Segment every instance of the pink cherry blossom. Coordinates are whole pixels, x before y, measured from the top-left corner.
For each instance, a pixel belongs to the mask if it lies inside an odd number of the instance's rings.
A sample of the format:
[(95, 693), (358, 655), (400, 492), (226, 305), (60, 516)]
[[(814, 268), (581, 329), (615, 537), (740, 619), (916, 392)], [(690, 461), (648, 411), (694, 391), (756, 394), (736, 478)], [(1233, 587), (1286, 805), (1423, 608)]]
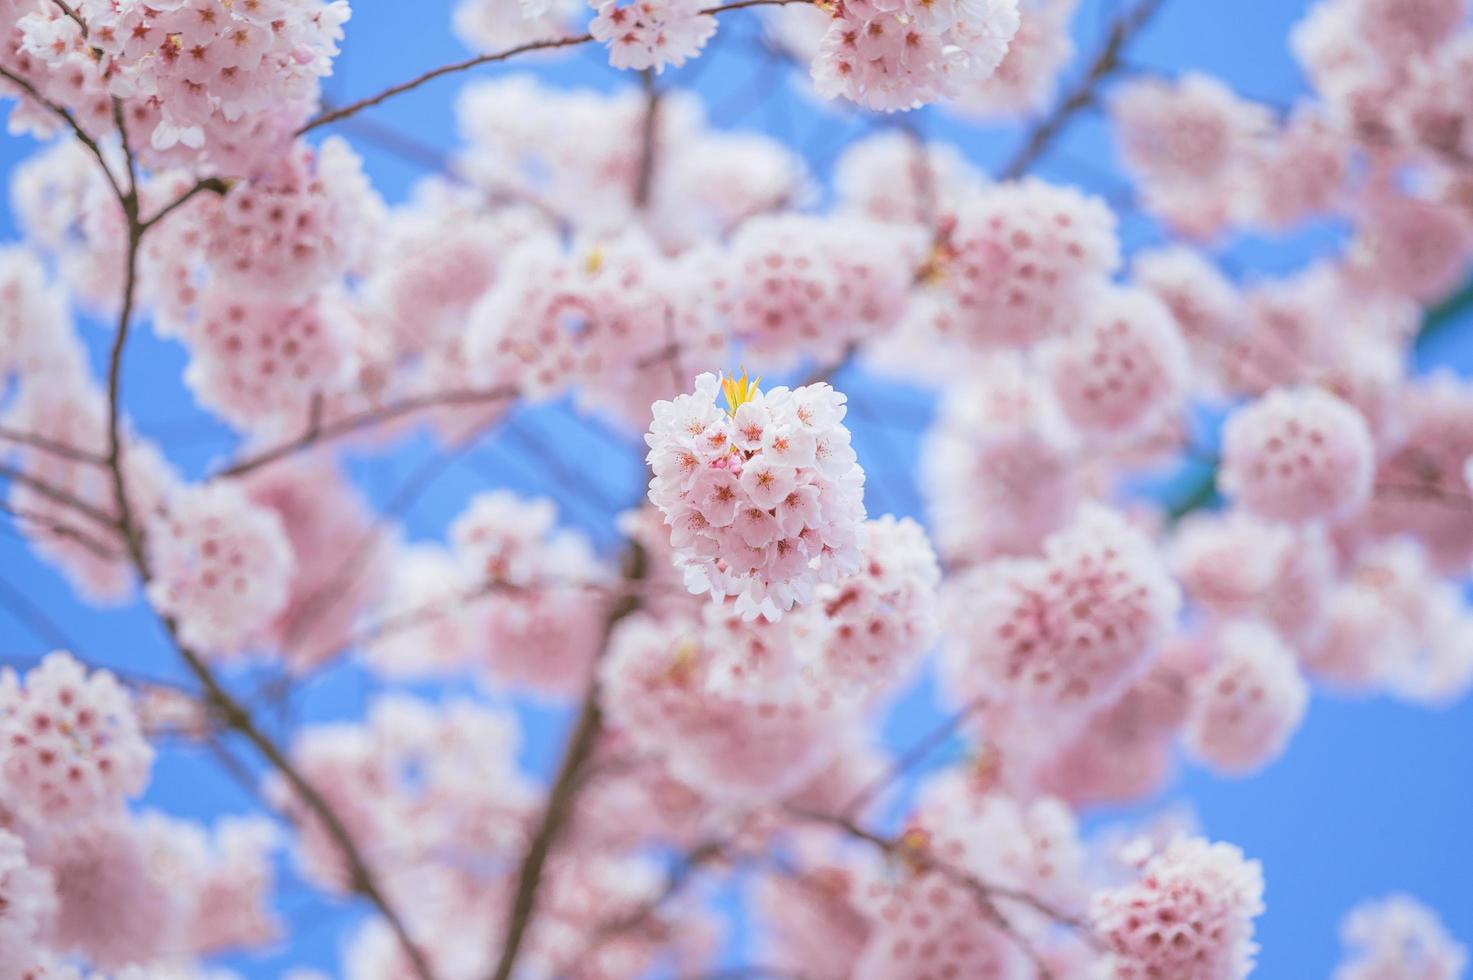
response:
[(1263, 911), (1263, 879), (1258, 862), (1245, 859), (1241, 851), (1231, 845), (1195, 839), (1179, 839), (1146, 862), (1139, 881), (1099, 892), (1091, 902), (1091, 924), (1111, 949), (1109, 976), (1125, 980), (1158, 976), (1189, 976), (1206, 980), (1240, 980), (1250, 974), (1257, 947), (1253, 940), (1253, 919)]
[(716, 30), (716, 18), (702, 12), (701, 0), (635, 0), (623, 3), (619, 0), (590, 0), (596, 14), (590, 26), (590, 34), (610, 47), (610, 64), (617, 68), (640, 70), (653, 68), (661, 72), (666, 65), (678, 67), (691, 57), (697, 55)]
[(156, 520), (153, 541), (156, 575), (147, 592), (156, 609), (177, 621), (181, 637), (214, 656), (243, 652), (257, 631), (285, 608), (295, 560), (279, 515), (250, 501), (240, 486), (222, 482), (183, 489), (168, 502), (167, 511)]
[(1341, 926), (1341, 936), (1347, 954), (1334, 973), (1335, 980), (1374, 980), (1381, 977), (1412, 976), (1429, 980), (1451, 980), (1461, 974), (1468, 960), (1467, 947), (1453, 938), (1433, 911), (1411, 896), (1394, 894), (1381, 899), (1360, 903), (1345, 916)]
[(1230, 773), (1243, 773), (1259, 769), (1281, 754), (1289, 738), (1302, 719), (1308, 700), (1308, 687), (1300, 675), (1293, 652), (1271, 629), (1248, 620), (1224, 625), (1213, 639), (1217, 660), (1193, 685), (1191, 710), (1186, 722), (1186, 744), (1195, 756), (1210, 765)]
[[(646, 437), (653, 474), (648, 495), (672, 528), (672, 540), (691, 592), (736, 597), (738, 612), (775, 619), (796, 605), (812, 602), (813, 588), (821, 582), (834, 582), (860, 566), (859, 539), (864, 516), (863, 475), (842, 422), (845, 399), (826, 384), (745, 392), (746, 400), (728, 415), (714, 405), (719, 381), (714, 374), (697, 377), (695, 393), (655, 404), (653, 425)], [(793, 430), (793, 439), (813, 440), (813, 461), (798, 465), (774, 462), (761, 445), (767, 426)], [(807, 486), (817, 499), (784, 507), (782, 527), (777, 513), (789, 496)], [(733, 482), (735, 467), (742, 472)]]
[(1363, 506), (1370, 494), (1374, 453), (1365, 419), (1346, 403), (1318, 389), (1279, 390), (1235, 413), (1224, 428), (1222, 485), (1245, 509), (1268, 518), (1292, 522), (1339, 519), (1352, 515)]
[(8, 670), (0, 684), (0, 731), (3, 735), (3, 748), (0, 752), (0, 776), (6, 791), (6, 806), (43, 821), (64, 820), (117, 808), (126, 799), (137, 796), (147, 784), (154, 753), (142, 734), (134, 705), (116, 677), (107, 671), (89, 672), (69, 654), (55, 651), (19, 679)]

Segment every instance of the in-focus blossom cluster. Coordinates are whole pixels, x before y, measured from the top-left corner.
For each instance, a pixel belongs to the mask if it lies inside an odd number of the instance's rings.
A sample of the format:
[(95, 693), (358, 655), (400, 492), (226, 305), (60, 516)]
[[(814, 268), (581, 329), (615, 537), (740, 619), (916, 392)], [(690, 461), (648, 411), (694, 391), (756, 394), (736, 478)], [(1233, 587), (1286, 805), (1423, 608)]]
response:
[[(120, 99), (119, 117), (144, 158), (152, 164), (205, 167), (217, 172), (243, 173), (267, 164), (316, 105), (319, 79), (328, 74), (350, 12), (346, 1), (292, 0), (227, 4), (211, 0), (159, 4), (81, 0), (66, 11), (56, 4), (37, 2), (12, 5), (0, 27), (18, 35), (18, 44), (0, 52), (0, 62), (36, 87), (43, 96), (73, 110), (86, 129), (100, 136), (115, 128), (112, 99)], [(57, 122), (40, 106), (23, 102), (23, 116), (11, 123), (45, 133), (53, 132)]]
[[(652, 427), (646, 436), (651, 470), (650, 499), (666, 517), (676, 558), (692, 592), (735, 598), (737, 613), (774, 620), (798, 603), (811, 603), (815, 585), (834, 582), (859, 569), (864, 478), (844, 424), (845, 399), (825, 383), (763, 391), (745, 377), (723, 379), (708, 373), (697, 377), (694, 393), (654, 405)], [(718, 388), (725, 388), (726, 411), (716, 405)]]

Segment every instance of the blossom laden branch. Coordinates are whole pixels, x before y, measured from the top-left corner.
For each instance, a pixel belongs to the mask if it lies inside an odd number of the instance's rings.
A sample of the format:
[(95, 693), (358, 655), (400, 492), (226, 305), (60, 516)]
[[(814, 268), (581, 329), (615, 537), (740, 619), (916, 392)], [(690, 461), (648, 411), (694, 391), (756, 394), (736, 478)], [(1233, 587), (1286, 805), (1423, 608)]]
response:
[(789, 806), (784, 811), (794, 818), (828, 827), (873, 847), (890, 857), (901, 860), (917, 871), (936, 873), (971, 893), (994, 924), (1029, 951), (1027, 944), (994, 903), (999, 899), (1023, 904), (1053, 921), (1076, 931), (1094, 942), (1094, 937), (1087, 922), (1024, 890), (1012, 888), (985, 881), (947, 862), (938, 860), (922, 845), (917, 845), (905, 837), (891, 838), (866, 828), (850, 817)]
[(89, 134), (82, 127), (71, 111), (45, 98), (33, 84), (23, 77), (0, 65), (0, 77), (9, 81), (21, 89), (25, 94), (61, 120), (96, 159), (113, 192), (120, 202), (126, 197), (126, 193), (109, 166), (100, 144)]
[[(522, 54), (577, 46), (594, 41), (592, 34), (585, 34), (524, 43), (497, 52), (481, 55), (435, 68), (404, 82), (392, 86), (374, 95), (324, 113), (310, 120), (295, 132), (298, 136), (349, 117), (423, 85), (438, 78), (472, 69), (484, 65), (508, 60)], [(761, 6), (783, 6), (795, 3), (811, 3), (815, 0), (738, 0), (732, 3), (704, 8), (700, 14), (715, 15), (732, 10)]]

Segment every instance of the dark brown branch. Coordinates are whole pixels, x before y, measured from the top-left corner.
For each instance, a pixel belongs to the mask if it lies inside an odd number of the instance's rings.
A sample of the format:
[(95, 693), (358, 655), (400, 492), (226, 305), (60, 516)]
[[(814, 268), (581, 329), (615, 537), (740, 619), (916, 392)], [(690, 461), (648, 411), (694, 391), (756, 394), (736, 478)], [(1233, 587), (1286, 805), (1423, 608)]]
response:
[(71, 130), (76, 137), (92, 154), (97, 160), (109, 184), (120, 202), (125, 196), (125, 192), (108, 165), (102, 150), (96, 140), (82, 128), (70, 111), (63, 107), (46, 99), (30, 81), (0, 65), (0, 78), (5, 78), (23, 90), (27, 95), (63, 121)]
[(1085, 74), (1069, 91), (1049, 115), (1032, 130), (1025, 144), (1004, 167), (1001, 173), (1002, 179), (1014, 179), (1023, 175), (1038, 161), (1078, 113), (1093, 103), (1103, 82), (1121, 67), (1121, 55), (1129, 43), (1152, 19), (1164, 4), (1164, 0), (1140, 0), (1136, 7), (1116, 20)]
[(80, 27), (83, 38), (89, 37), (89, 29), (87, 24), (75, 9), (65, 0), (53, 0), (53, 3)]
[(406, 398), (402, 401), (352, 414), (326, 424), (310, 425), (302, 435), (239, 460), (217, 474), (216, 478), (238, 476), (280, 460), (313, 445), (394, 420), (428, 408), (492, 403), (515, 398), (518, 393), (514, 386), (504, 385), (495, 388), (480, 390), (456, 390)]
[(633, 202), (636, 209), (643, 210), (648, 206), (653, 186), (653, 180), (657, 162), (657, 147), (661, 94), (655, 83), (654, 70), (646, 69), (641, 74), (645, 97), (645, 110), (642, 119), (639, 162), (633, 194)]
[[(522, 54), (545, 50), (551, 50), (581, 45), (594, 40), (591, 34), (584, 34), (556, 39), (529, 42), (501, 51), (478, 56), (434, 68), (416, 77), (388, 88), (377, 94), (320, 115), (309, 121), (294, 134), (300, 135), (356, 114), (441, 77), (469, 70), (484, 65), (504, 61)], [(700, 13), (714, 15), (732, 10), (758, 6), (782, 6), (794, 3), (811, 3), (815, 0), (738, 0), (732, 3), (705, 8)]]
[(68, 460), (98, 467), (106, 467), (106, 461), (104, 457), (44, 436), (0, 426), (0, 440), (8, 441), (28, 446)]
[(112, 561), (123, 559), (123, 555), (91, 535), (75, 527), (55, 520), (49, 516), (12, 507), (0, 501), (0, 512), (8, 515), (20, 521), (24, 521), (34, 526), (34, 530), (72, 541), (80, 545), (97, 557), (105, 561)]
[(121, 407), (121, 373), (124, 350), (129, 336), (131, 316), (136, 290), (138, 255), (142, 239), (142, 231), (137, 219), (136, 195), (130, 192), (124, 207), (129, 223), (129, 237), (125, 259), (125, 286), (117, 328), (110, 354), (107, 381), (107, 400), (108, 408), (106, 465), (111, 475), (117, 524), (129, 553), (142, 574), (147, 575), (139, 531), (134, 525), (128, 492), (123, 455)]
[(85, 516), (109, 529), (117, 529), (117, 524), (114, 517), (71, 493), (5, 464), (0, 464), (0, 479), (6, 479), (26, 487), (40, 495)]
[(435, 980), (427, 960), (382, 891), (356, 843), (332, 807), (300, 772), (275, 742), (260, 729), (248, 711), (223, 688), (209, 667), (199, 655), (180, 640), (175, 621), (165, 616), (163, 622), (183, 658), (203, 689), (207, 704), (227, 728), (241, 734), (283, 778), (296, 796), (323, 825), (347, 864), (352, 889), (370, 901), (394, 933), (420, 980)]
[(166, 205), (158, 212), (150, 218), (142, 222), (142, 228), (146, 231), (200, 193), (208, 192), (223, 196), (229, 190), (230, 185), (227, 181), (214, 177), (209, 177), (200, 180), (181, 195)]
[[(224, 689), (200, 655), (181, 641), (173, 618), (161, 617), (173, 642), (202, 687), (208, 706), (232, 729), (243, 735), (273, 766), (323, 824), (350, 869), (354, 890), (368, 898), (396, 935), (420, 980), (435, 980), (427, 960), (380, 889), (356, 845), (335, 812), (254, 721), (248, 712)], [(112, 483), (117, 511), (115, 526), (121, 532), (126, 550), (143, 581), (149, 581), (150, 571), (141, 531), (134, 523), (126, 484), (123, 451), (121, 404), (121, 373), (136, 293), (139, 250), (149, 226), (140, 220), (135, 165), (119, 103), (114, 99), (113, 108), (124, 153), (128, 183), (125, 191), (108, 170), (100, 151), (65, 110), (51, 106), (93, 151), (104, 169), (124, 211), (128, 234), (124, 286), (116, 334), (109, 358), (107, 389), (108, 418), (107, 423), (108, 445), (106, 464)]]
[[(596, 675), (590, 679), (573, 732), (569, 739), (541, 817), (520, 863), (515, 894), (502, 949), (493, 977), (497, 980), (510, 980), (527, 930), (535, 913), (536, 899), (544, 868), (557, 838), (571, 813), (573, 803), (583, 782), (582, 773), (593, 753), (602, 724)], [(606, 619), (603, 643), (605, 650), (617, 625), (639, 608), (640, 600), (633, 589), (611, 608)], [(643, 581), (646, 575), (646, 559), (642, 548), (631, 540), (626, 550), (623, 578), (630, 585)]]

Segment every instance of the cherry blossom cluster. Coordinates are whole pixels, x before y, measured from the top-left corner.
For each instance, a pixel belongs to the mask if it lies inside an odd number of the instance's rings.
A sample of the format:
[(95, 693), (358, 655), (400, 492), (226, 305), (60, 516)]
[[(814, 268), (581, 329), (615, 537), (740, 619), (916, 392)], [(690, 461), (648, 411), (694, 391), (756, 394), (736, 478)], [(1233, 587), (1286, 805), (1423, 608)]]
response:
[(1252, 920), (1263, 911), (1263, 882), (1260, 864), (1245, 859), (1241, 851), (1230, 845), (1188, 839), (1173, 842), (1145, 863), (1139, 880), (1096, 895), (1091, 904), (1091, 921), (1110, 947), (1109, 975), (1123, 979), (1161, 976), (1188, 976), (1237, 980), (1249, 976), (1257, 948), (1252, 939)]
[(153, 578), (148, 589), (149, 600), (161, 614), (177, 621), (181, 640), (210, 653), (224, 656), (244, 652), (251, 644), (257, 630), (278, 615), (287, 604), (295, 559), (289, 539), (277, 513), (254, 503), (240, 487), (230, 482), (184, 488), (168, 500), (151, 531)]
[[(107, 0), (83, 0), (73, 5), (74, 18), (54, 4), (36, 2), (14, 23), (20, 42), (2, 58), (24, 77), (35, 78), (43, 95), (76, 110), (88, 129), (103, 132), (113, 128), (111, 98), (122, 100), (121, 116), (146, 160), (159, 164), (200, 164), (232, 172), (245, 172), (270, 163), (295, 126), (306, 120), (316, 102), (318, 80), (329, 73), (349, 10), (345, 0), (226, 4), (211, 0), (161, 5)], [(56, 125), (39, 106), (26, 106), (25, 124), (45, 132)]]
[(1342, 924), (1342, 938), (1348, 954), (1334, 974), (1335, 980), (1370, 980), (1375, 977), (1400, 974), (1442, 980), (1463, 975), (1468, 959), (1467, 947), (1450, 936), (1434, 912), (1410, 896), (1395, 893), (1380, 900), (1366, 902), (1349, 911)]
[(389, 677), (437, 676), (474, 665), (494, 687), (531, 690), (549, 696), (570, 696), (585, 687), (599, 647), (605, 605), (611, 590), (609, 577), (582, 534), (556, 527), (557, 510), (550, 500), (524, 500), (501, 491), (477, 495), (450, 527), (450, 549), (421, 545), (401, 546), (386, 557), (388, 576), (369, 650), (370, 664)]
[(71, 961), (130, 976), (126, 968), (168, 963), (178, 970), (221, 951), (273, 941), (281, 931), (269, 905), (274, 876), (271, 854), (277, 845), (273, 825), (258, 817), (224, 818), (211, 830), (155, 812), (130, 813), (124, 805), (147, 785), (155, 753), (143, 735), (133, 697), (111, 672), (88, 670), (68, 653), (54, 651), (21, 677), (8, 668), (0, 677), (0, 783), (4, 788), (4, 829), (0, 831), (0, 977), (73, 976)]
[(608, 45), (610, 63), (617, 68), (644, 70), (653, 68), (661, 72), (666, 65), (679, 67), (690, 57), (697, 55), (716, 30), (716, 19), (703, 10), (702, 0), (591, 0), (596, 12), (590, 27), (592, 37)]
[[(748, 378), (722, 380), (710, 373), (697, 377), (694, 392), (653, 406), (653, 422), (646, 438), (651, 469), (650, 500), (663, 512), (689, 590), (721, 599), (734, 596), (738, 613), (775, 620), (796, 604), (811, 602), (815, 585), (834, 582), (859, 568), (864, 478), (844, 424), (845, 398), (825, 383), (762, 391)], [(725, 387), (727, 410), (715, 404), (719, 388)]]
[(1184, 235), (1211, 240), (1236, 227), (1282, 232), (1309, 218), (1330, 213), (1350, 220), (1357, 231), (1351, 261), (1364, 282), (1426, 302), (1455, 284), (1473, 246), (1473, 227), (1461, 196), (1470, 152), (1465, 67), (1473, 40), (1465, 6), (1455, 0), (1404, 5), (1384, 0), (1320, 0), (1291, 34), (1293, 51), (1315, 92), (1279, 114), (1240, 95), (1209, 76), (1191, 72), (1171, 81), (1147, 78), (1120, 85), (1110, 105), (1124, 158), (1138, 180), (1143, 205)]
[(820, 43), (811, 68), (817, 92), (826, 97), (844, 96), (872, 110), (893, 111), (958, 97), (987, 80), (997, 70), (1019, 28), (1018, 0), (983, 0), (977, 3), (935, 3), (862, 0), (834, 5), (834, 16)]

